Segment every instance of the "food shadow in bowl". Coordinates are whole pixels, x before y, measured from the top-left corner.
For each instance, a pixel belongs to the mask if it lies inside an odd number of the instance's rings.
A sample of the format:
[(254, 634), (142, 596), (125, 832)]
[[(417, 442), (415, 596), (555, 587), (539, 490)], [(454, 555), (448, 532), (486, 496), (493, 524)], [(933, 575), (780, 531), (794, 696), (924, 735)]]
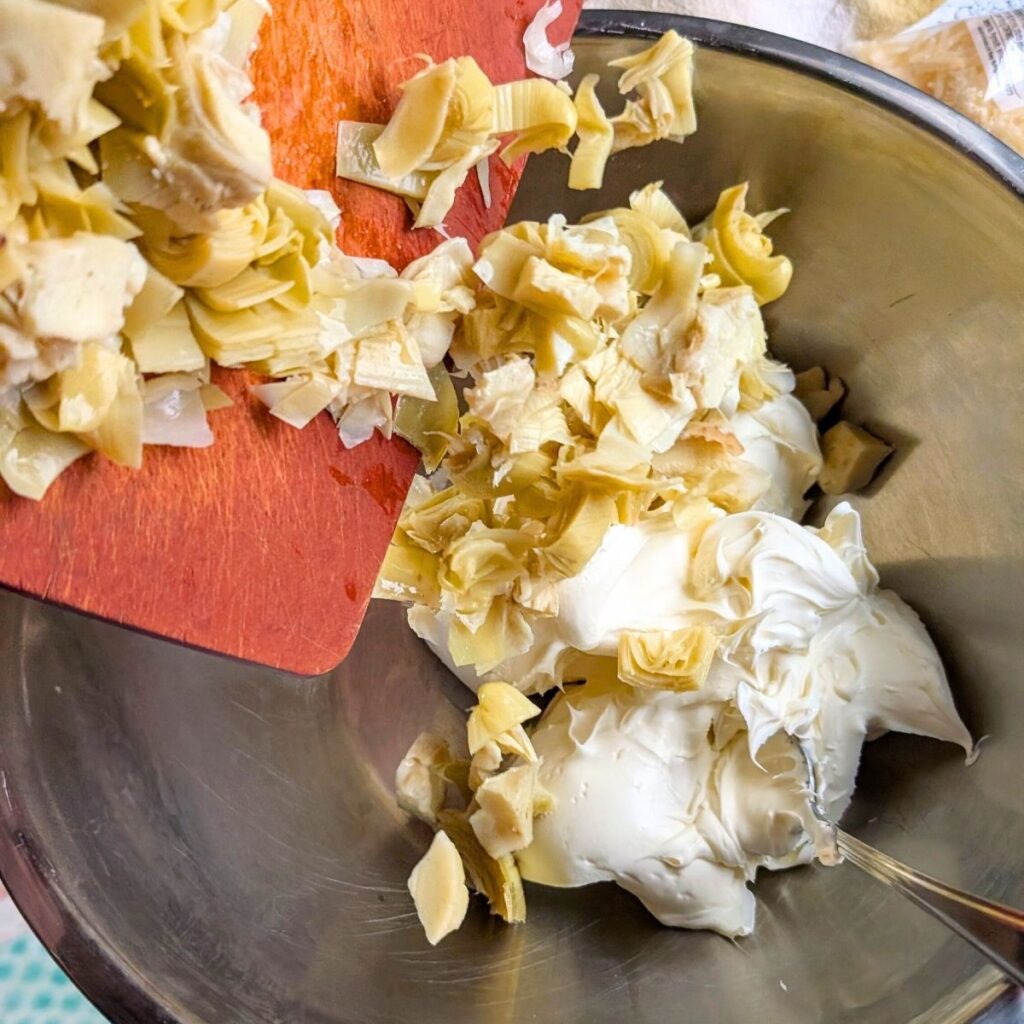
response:
[[(758, 931), (742, 941), (662, 929), (627, 895), (609, 886), (562, 892), (528, 886), (528, 924), (507, 929), (476, 905), (463, 929), (433, 949), (424, 940), (404, 884), (429, 835), (397, 810), (390, 794), (394, 767), (421, 728), (457, 735), (468, 698), (406, 628), (397, 605), (373, 605), (351, 657), (331, 675), (306, 681), (187, 650), (10, 595), (1, 595), (0, 636), (5, 653), (0, 706), (0, 872), (40, 936), (91, 998), (116, 1022), (378, 1022), (659, 1021), (678, 1019), (892, 1022), (1014, 1019), (1004, 985), (971, 949), (880, 885), (852, 870), (801, 869), (758, 880)], [(792, 207), (772, 233), (797, 266), (790, 293), (766, 310), (773, 350), (799, 370), (821, 362), (847, 380), (847, 414), (901, 445), (879, 485), (856, 501), (883, 578), (923, 613), (951, 667), (954, 692), (974, 735), (993, 734), (971, 769), (955, 749), (911, 737), (887, 737), (869, 746), (849, 824), (863, 839), (952, 882), (1013, 903), (1024, 901), (1024, 794), (1015, 779), (1024, 701), (1019, 681), (1022, 538), (1021, 395), (1024, 253), (1023, 162), (953, 113), (896, 82), (823, 51), (751, 30), (665, 16), (590, 14), (577, 40), (578, 74), (594, 70), (672, 25), (700, 42), (696, 87), (701, 129), (681, 147), (666, 143), (614, 157), (602, 195), (567, 191), (565, 159), (552, 154), (532, 161), (512, 216), (577, 215), (623, 201), (631, 190), (659, 177), (690, 218), (702, 216), (723, 186), (750, 179), (750, 208)]]

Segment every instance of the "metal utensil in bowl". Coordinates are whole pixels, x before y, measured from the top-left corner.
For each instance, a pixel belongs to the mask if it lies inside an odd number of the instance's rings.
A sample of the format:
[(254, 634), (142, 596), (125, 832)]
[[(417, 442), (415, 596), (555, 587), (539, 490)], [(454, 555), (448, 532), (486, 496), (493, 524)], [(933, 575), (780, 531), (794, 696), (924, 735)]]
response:
[(808, 751), (802, 743), (793, 740), (794, 757), (800, 758), (806, 766), (806, 784), (803, 789), (813, 816), (809, 821), (818, 861), (830, 867), (847, 861), (898, 892), (973, 946), (1018, 986), (1024, 986), (1024, 911), (975, 895), (907, 865), (846, 832), (834, 822), (820, 796), (820, 776)]
[[(629, 895), (605, 885), (575, 892), (529, 888), (526, 926), (506, 929), (477, 906), (462, 930), (431, 949), (413, 914), (404, 881), (429, 838), (395, 809), (391, 793), (394, 767), (418, 730), (458, 732), (469, 697), (410, 635), (396, 606), (373, 607), (350, 658), (331, 676), (305, 680), (226, 662), (4, 594), (0, 618), (0, 872), (34, 927), (72, 976), (116, 1023), (245, 1024), (619, 1022), (778, 1020), (861, 1024), (1012, 1019), (1014, 996), (975, 951), (890, 891), (856, 872), (803, 870), (760, 877), (757, 931), (742, 942), (660, 928)], [(920, 609), (942, 648), (960, 707), (975, 735), (992, 734), (978, 763), (967, 769), (958, 751), (913, 737), (888, 737), (868, 746), (857, 797), (844, 823), (858, 835), (937, 876), (1011, 904), (1024, 900), (1024, 788), (1016, 785), (1024, 705), (1019, 679), (1024, 536), (1021, 532), (1024, 323), (1024, 162), (947, 108), (868, 68), (796, 42), (712, 22), (590, 12), (576, 44), (579, 73), (597, 70), (671, 25), (697, 40), (700, 131), (682, 146), (666, 144), (616, 155), (601, 196), (568, 192), (564, 157), (531, 161), (514, 216), (576, 215), (625, 200), (630, 190), (660, 177), (689, 216), (701, 216), (724, 186), (749, 178), (753, 208), (793, 208), (772, 230), (797, 267), (791, 291), (767, 310), (773, 347), (800, 369), (822, 361), (849, 384), (848, 414), (898, 444), (897, 454), (859, 506), (883, 579)]]

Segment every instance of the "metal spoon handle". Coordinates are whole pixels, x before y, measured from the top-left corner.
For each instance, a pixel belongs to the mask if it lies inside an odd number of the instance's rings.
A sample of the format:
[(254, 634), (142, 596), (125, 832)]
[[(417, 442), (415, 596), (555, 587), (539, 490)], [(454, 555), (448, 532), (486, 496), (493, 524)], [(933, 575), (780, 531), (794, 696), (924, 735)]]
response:
[(967, 893), (911, 868), (836, 828), (837, 847), (844, 858), (881, 881), (886, 882), (914, 903), (934, 916), (980, 951), (1019, 985), (1024, 985), (1024, 912)]

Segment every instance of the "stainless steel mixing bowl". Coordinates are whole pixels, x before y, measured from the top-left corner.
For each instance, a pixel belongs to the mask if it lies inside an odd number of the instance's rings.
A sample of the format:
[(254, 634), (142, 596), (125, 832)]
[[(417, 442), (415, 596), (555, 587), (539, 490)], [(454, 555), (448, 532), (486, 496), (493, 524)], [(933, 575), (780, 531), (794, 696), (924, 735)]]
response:
[[(564, 892), (529, 887), (529, 923), (506, 929), (476, 906), (463, 929), (434, 950), (425, 943), (404, 888), (428, 836), (393, 807), (390, 779), (406, 744), (425, 726), (457, 733), (467, 697), (404, 628), (397, 606), (373, 606), (352, 656), (330, 677), (302, 680), (203, 655), (5, 594), (0, 609), (0, 870), (42, 940), (93, 1000), (116, 1022), (332, 1022), (568, 1022), (763, 1021), (883, 1023), (1019, 1019), (1020, 1005), (973, 951), (914, 908), (854, 869), (804, 869), (760, 879), (757, 934), (738, 942), (659, 928), (632, 898), (608, 886)], [(630, 188), (661, 177), (688, 214), (700, 215), (722, 187), (749, 177), (753, 208), (793, 207), (772, 231), (797, 268), (791, 291), (767, 311), (775, 350), (800, 368), (822, 361), (850, 383), (849, 414), (898, 444), (898, 453), (871, 491), (857, 499), (883, 578), (921, 609), (947, 660), (959, 705), (975, 735), (992, 734), (973, 768), (951, 747), (911, 737), (886, 737), (869, 747), (848, 827), (872, 843), (932, 873), (1001, 900), (1024, 903), (1023, 650), (1022, 430), (1024, 426), (1024, 161), (948, 110), (883, 75), (797, 42), (709, 22), (591, 13), (576, 44), (580, 72), (595, 70), (671, 24), (703, 44), (698, 61), (699, 133), (682, 147), (667, 144), (616, 156), (603, 196), (567, 192), (564, 157), (534, 160), (520, 192), (515, 216), (574, 215), (622, 200)]]

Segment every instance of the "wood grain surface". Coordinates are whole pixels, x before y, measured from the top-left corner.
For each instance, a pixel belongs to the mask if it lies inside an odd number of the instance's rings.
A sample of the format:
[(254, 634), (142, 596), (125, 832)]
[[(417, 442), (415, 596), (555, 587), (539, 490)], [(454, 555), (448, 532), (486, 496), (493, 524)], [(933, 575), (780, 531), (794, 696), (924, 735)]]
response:
[[(236, 400), (233, 408), (210, 415), (217, 443), (205, 451), (147, 447), (142, 471), (125, 470), (91, 455), (60, 477), (41, 504), (16, 498), (0, 486), (0, 585), (180, 642), (302, 674), (317, 674), (335, 667), (352, 644), (417, 460), (407, 444), (376, 438), (351, 451), (344, 450), (326, 413), (301, 432), (275, 420), (247, 393), (245, 372), (218, 371), (214, 377)], [(397, 99), (397, 85), (416, 71), (418, 52), (438, 60), (470, 53), (496, 83), (524, 76), (522, 33), (543, 0), (284, 0), (266, 22), (254, 64), (256, 97), (273, 140), (277, 174), (299, 186), (331, 189), (343, 212), (338, 242), (350, 254), (388, 258), (400, 266), (438, 244), (434, 231), (413, 232), (402, 200), (334, 178), (335, 125), (340, 118), (384, 122)], [(491, 158), (492, 207), (486, 210), (472, 174), (446, 222), (449, 232), (475, 242), (503, 221), (523, 167), (508, 168)], [(578, 15), (579, 0), (569, 0), (552, 37), (567, 38)]]

